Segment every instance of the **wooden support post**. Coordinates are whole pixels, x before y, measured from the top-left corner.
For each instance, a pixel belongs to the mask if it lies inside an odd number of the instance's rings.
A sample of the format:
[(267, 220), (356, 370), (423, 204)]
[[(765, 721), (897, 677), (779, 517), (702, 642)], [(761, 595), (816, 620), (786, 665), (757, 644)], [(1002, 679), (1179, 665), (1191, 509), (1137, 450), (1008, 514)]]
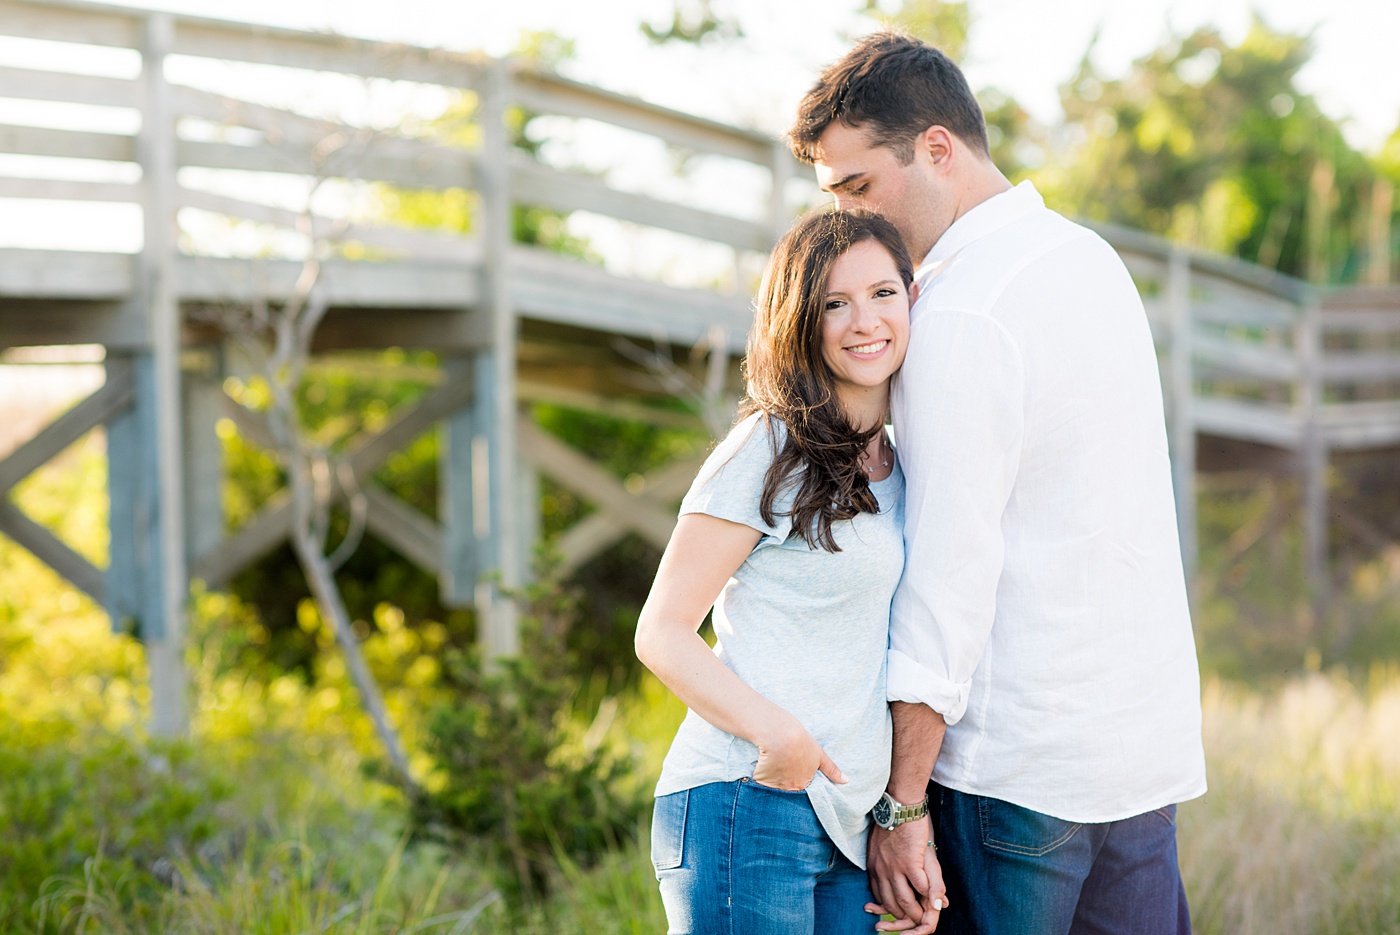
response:
[(518, 452), (516, 472), (516, 498), (515, 521), (517, 531), (516, 546), (518, 553), (518, 564), (523, 583), (533, 580), (535, 547), (540, 538), (541, 530), (541, 491), (539, 474), (529, 460)]
[[(476, 583), (482, 571), (478, 564), (473, 476), (474, 405), (467, 405), (443, 420), (439, 449), (439, 515), (443, 533), (443, 552), (439, 565), (439, 585), (442, 603), (451, 607), (471, 606), (475, 600)], [(472, 364), (467, 358), (450, 358), (443, 362), (445, 383), (471, 382), (474, 378)]]
[(223, 447), (217, 433), (217, 423), (224, 413), (224, 396), (222, 388), (222, 363), (218, 347), (203, 348), (193, 356), (193, 366), (183, 369), (183, 435), (186, 455), (184, 492), (186, 507), (185, 525), (186, 565), (191, 568), (198, 557), (213, 553), (222, 542), (224, 521), (222, 503)]
[(142, 52), (142, 126), (137, 143), (142, 171), (144, 234), (138, 291), (149, 312), (158, 495), (158, 530), (151, 552), (160, 569), (160, 614), (142, 623), (152, 691), (152, 732), (167, 737), (183, 735), (189, 727), (184, 664), (184, 614), (188, 588), (185, 554), (184, 494), (180, 358), (181, 320), (175, 280), (176, 254), (176, 159), (175, 116), (171, 89), (164, 77), (164, 61), (174, 41), (174, 18), (168, 13), (154, 13), (146, 16)]
[(474, 507), (472, 511), (479, 567), (488, 573), (477, 581), (476, 594), (479, 634), (489, 657), (509, 656), (519, 653), (517, 607), (509, 594), (524, 582), (516, 508), (518, 497), (516, 426), (518, 406), (516, 396), (518, 324), (510, 290), (510, 256), (513, 202), (509, 187), (510, 145), (506, 135), (505, 114), (511, 98), (509, 65), (498, 60), (485, 70), (481, 97), (482, 155), (480, 166), (484, 254), (482, 295), (490, 320), (490, 348), (477, 355), (474, 366), (473, 436), (472, 445)]
[(1173, 249), (1169, 257), (1166, 296), (1170, 324), (1169, 363), (1166, 377), (1169, 447), (1181, 553), (1189, 593), (1194, 600), (1198, 553), (1195, 471), (1196, 465), (1196, 431), (1194, 413), (1193, 320), (1191, 309), (1189, 255), (1182, 250)]
[(1303, 499), (1304, 570), (1312, 599), (1315, 621), (1320, 619), (1330, 597), (1331, 583), (1329, 548), (1328, 496), (1328, 474), (1329, 462), (1328, 443), (1323, 429), (1321, 409), (1324, 402), (1322, 357), (1323, 353), (1321, 307), (1314, 296), (1303, 308), (1295, 335), (1299, 366), (1296, 405), (1303, 425), (1302, 449), (1299, 458), (1302, 475)]
[(104, 603), (115, 630), (132, 630), (145, 641), (163, 629), (159, 514), (162, 504), (159, 492), (156, 429), (154, 361), (150, 353), (123, 356), (109, 353), (106, 363), (109, 384), (127, 374), (134, 385), (132, 406), (108, 420), (106, 432), (108, 467), (110, 557), (103, 584)]

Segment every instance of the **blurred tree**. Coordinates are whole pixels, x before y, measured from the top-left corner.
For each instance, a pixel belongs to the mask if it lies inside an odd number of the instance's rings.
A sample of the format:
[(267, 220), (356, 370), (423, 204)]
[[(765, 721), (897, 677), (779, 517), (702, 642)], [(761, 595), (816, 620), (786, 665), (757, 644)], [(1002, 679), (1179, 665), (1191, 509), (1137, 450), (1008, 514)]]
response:
[(715, 12), (713, 0), (673, 0), (671, 21), (667, 24), (659, 26), (644, 20), (639, 26), (642, 33), (653, 43), (659, 45), (674, 42), (680, 42), (698, 45), (718, 41), (727, 41), (742, 38), (744, 33), (736, 17)]
[(973, 19), (968, 3), (946, 0), (899, 0), (895, 4), (878, 0), (864, 0), (860, 13), (886, 26), (901, 29), (938, 48), (955, 61), (960, 62), (964, 60)]
[(1063, 211), (1120, 223), (1323, 282), (1356, 279), (1364, 253), (1357, 241), (1358, 219), (1376, 173), (1363, 156), (1348, 145), (1337, 122), (1324, 115), (1314, 98), (1298, 90), (1294, 79), (1313, 53), (1311, 37), (1274, 31), (1257, 15), (1241, 44), (1231, 47), (1214, 27), (1203, 27), (1184, 37), (1173, 37), (1133, 65), (1127, 77), (1108, 79), (1092, 63), (1093, 43), (1060, 95), (1066, 116), (1061, 141), (1069, 156), (1035, 175), (1042, 190)]

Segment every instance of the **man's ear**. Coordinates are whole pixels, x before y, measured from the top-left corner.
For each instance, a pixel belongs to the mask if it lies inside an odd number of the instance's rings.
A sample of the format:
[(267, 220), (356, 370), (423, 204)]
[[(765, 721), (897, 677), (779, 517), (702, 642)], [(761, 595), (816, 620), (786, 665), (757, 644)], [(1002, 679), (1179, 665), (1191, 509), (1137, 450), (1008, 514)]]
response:
[(954, 141), (951, 132), (941, 125), (935, 124), (926, 129), (919, 139), (918, 144), (921, 150), (935, 167), (941, 171), (947, 171), (951, 166), (951, 162), (954, 151)]

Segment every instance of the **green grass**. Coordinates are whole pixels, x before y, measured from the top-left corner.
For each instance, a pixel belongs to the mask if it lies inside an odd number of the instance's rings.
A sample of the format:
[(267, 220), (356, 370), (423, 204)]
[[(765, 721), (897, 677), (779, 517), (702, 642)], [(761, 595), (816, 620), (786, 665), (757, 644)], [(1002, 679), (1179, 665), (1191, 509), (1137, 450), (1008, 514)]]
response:
[[(499, 873), (485, 847), (454, 850), (407, 841), (405, 803), (363, 773), (375, 743), (334, 653), (326, 652), (309, 679), (240, 668), (240, 635), (257, 631), (238, 602), (219, 594), (199, 594), (193, 603), (193, 738), (188, 744), (155, 744), (142, 733), (149, 699), (140, 643), (111, 632), (101, 611), (26, 553), (0, 537), (0, 933), (76, 933), (357, 933), (654, 933), (665, 925), (649, 863), (645, 831), (589, 869), (560, 856), (550, 896), (526, 908), (497, 898)], [(1204, 630), (1227, 635), (1233, 680), (1207, 678), (1203, 702), (1211, 792), (1180, 809), (1180, 850), (1196, 931), (1210, 935), (1391, 935), (1400, 931), (1400, 667), (1353, 668), (1257, 677), (1243, 663), (1257, 655), (1262, 623), (1215, 617)], [(100, 486), (90, 482), (101, 461), (84, 442), (61, 464), (26, 481), (16, 494), (27, 511), (101, 562)], [(603, 711), (590, 730), (638, 758), (642, 783), (653, 779), (684, 708), (654, 680), (647, 678)], [(433, 646), (406, 632), (391, 606), (376, 611), (366, 652), (382, 671), (405, 673), (387, 692), (411, 743), (414, 713), (434, 697)], [(1361, 596), (1388, 628), (1396, 617), (1394, 576), (1375, 563), (1358, 571)], [(1311, 641), (1290, 618), (1264, 649), (1298, 662)], [(1211, 600), (1234, 599), (1216, 583)], [(1265, 601), (1247, 607), (1262, 618)]]

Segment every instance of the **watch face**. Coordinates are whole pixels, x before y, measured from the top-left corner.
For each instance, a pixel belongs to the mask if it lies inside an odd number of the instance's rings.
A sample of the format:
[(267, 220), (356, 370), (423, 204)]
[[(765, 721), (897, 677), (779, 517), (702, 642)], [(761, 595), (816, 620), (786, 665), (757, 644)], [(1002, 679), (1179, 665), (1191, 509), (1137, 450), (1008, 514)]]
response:
[(881, 797), (872, 808), (872, 817), (875, 823), (883, 828), (889, 829), (892, 817), (892, 810), (889, 797), (887, 795)]

